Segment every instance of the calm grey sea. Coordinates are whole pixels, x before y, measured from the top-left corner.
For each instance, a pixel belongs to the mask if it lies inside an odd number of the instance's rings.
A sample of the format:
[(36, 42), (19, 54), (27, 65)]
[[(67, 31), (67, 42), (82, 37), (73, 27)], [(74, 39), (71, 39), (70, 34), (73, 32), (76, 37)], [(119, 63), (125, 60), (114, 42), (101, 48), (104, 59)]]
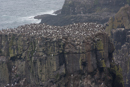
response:
[(37, 20), (33, 18), (34, 16), (44, 14), (52, 14), (53, 12), (62, 8), (64, 1), (65, 0), (0, 0), (0, 29), (13, 28), (18, 26), (21, 25), (32, 23), (39, 23), (40, 21), (41, 20)]

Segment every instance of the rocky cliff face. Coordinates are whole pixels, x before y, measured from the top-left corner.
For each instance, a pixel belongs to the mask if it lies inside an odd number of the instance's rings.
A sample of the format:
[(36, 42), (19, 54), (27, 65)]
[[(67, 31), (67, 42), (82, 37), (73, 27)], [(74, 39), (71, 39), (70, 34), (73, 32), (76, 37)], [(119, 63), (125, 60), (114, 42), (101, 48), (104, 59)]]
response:
[(109, 18), (115, 15), (120, 8), (126, 4), (130, 4), (130, 0), (65, 0), (65, 2), (61, 10), (61, 12), (58, 11), (58, 15), (42, 15), (34, 17), (37, 19), (42, 19), (41, 22), (41, 23), (45, 23), (50, 25), (54, 25), (61, 26), (75, 23), (79, 23), (90, 22), (100, 23), (104, 24), (104, 23), (108, 22)]
[(72, 15), (72, 14), (74, 15), (79, 14), (83, 14), (95, 12), (99, 12), (103, 11), (102, 12), (106, 11), (111, 12), (117, 12), (120, 8), (121, 7), (125, 5), (126, 4), (130, 4), (130, 1), (128, 0), (65, 0), (65, 3), (62, 9), (61, 13), (64, 14)]
[(123, 70), (122, 73), (123, 71), (123, 76), (125, 84), (125, 87), (129, 87), (130, 85), (130, 70), (129, 68), (130, 64), (129, 66), (130, 58), (130, 49), (129, 51), (130, 45), (130, 38), (129, 40), (130, 36), (130, 18), (129, 20), (130, 16), (130, 6), (126, 5), (127, 6), (122, 7), (115, 16), (110, 18), (107, 27), (106, 25), (106, 30), (112, 38), (114, 43), (115, 48), (114, 57), (115, 62), (119, 65), (120, 65)]
[(82, 24), (75, 24), (62, 27), (56, 26), (51, 26), (43, 24), (37, 24), (39, 25), (33, 24), (29, 25), (21, 26), (15, 29), (4, 30), (0, 31), (0, 87), (11, 87), (9, 86), (18, 87), (87, 87), (123, 87), (123, 78), (121, 72), (121, 68), (116, 65), (113, 60), (113, 56), (114, 47), (110, 39), (106, 33), (101, 25), (94, 23), (84, 23)]

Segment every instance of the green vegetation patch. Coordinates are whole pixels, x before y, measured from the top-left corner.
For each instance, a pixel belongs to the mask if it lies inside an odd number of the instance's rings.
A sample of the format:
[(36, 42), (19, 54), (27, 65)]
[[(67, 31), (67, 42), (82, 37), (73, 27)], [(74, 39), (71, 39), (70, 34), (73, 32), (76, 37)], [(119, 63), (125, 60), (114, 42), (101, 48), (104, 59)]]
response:
[(106, 67), (106, 65), (104, 60), (102, 60), (100, 61), (101, 67)]
[(112, 74), (114, 74), (114, 79), (113, 77), (114, 81), (114, 87), (124, 87), (124, 84), (122, 72), (122, 68), (120, 66), (118, 67), (114, 64), (112, 62), (111, 66), (110, 71), (111, 69)]
[(100, 41), (97, 41), (96, 46), (97, 50), (103, 50), (103, 43), (100, 39)]

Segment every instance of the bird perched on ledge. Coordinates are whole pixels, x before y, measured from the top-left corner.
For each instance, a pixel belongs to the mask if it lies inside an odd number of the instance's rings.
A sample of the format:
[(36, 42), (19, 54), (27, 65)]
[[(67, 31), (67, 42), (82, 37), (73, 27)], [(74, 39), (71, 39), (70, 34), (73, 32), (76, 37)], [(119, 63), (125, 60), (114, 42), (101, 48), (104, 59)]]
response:
[(56, 38), (52, 40), (60, 39), (64, 38), (62, 37), (69, 36), (70, 38), (70, 40), (75, 40), (81, 42), (83, 41), (83, 39), (89, 36), (90, 37), (99, 32), (104, 32), (104, 29), (102, 24), (92, 23), (77, 23), (75, 24), (76, 23), (65, 26), (52, 26), (44, 24), (29, 24), (23, 25), (13, 29), (4, 29), (0, 31), (0, 34), (4, 34), (8, 35), (13, 34), (21, 35), (25, 35), (26, 37), (31, 36), (35, 36), (36, 38), (41, 37)]

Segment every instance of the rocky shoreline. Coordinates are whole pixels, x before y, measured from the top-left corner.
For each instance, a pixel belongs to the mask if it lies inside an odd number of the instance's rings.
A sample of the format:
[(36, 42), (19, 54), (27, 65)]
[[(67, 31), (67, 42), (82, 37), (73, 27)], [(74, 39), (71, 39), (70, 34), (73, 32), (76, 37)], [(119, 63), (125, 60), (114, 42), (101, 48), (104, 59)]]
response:
[(63, 26), (75, 23), (81, 23), (88, 22), (92, 22), (104, 24), (104, 23), (108, 22), (109, 18), (115, 15), (116, 13), (103, 12), (102, 14), (100, 13), (96, 13), (86, 14), (72, 15), (62, 15), (60, 14), (56, 15), (52, 15), (48, 14), (36, 16), (33, 18), (37, 19), (41, 19), (41, 22), (39, 23), (43, 23), (56, 26)]
[[(113, 2), (109, 2), (106, 4), (107, 2), (103, 1), (102, 4), (101, 8), (96, 7), (97, 6), (101, 5), (101, 3), (96, 4), (98, 5), (92, 5), (93, 3), (90, 0), (90, 4), (89, 7), (91, 4), (94, 9), (92, 9), (90, 8), (88, 12), (89, 13), (85, 13), (84, 9), (81, 13), (80, 10), (75, 11), (75, 8), (79, 9), (77, 8), (81, 7), (85, 8), (87, 7), (80, 6), (78, 7), (78, 5), (74, 5), (75, 2), (79, 2), (80, 4), (79, 0), (76, 0), (73, 4), (73, 0), (66, 0), (66, 1), (62, 9), (61, 10), (60, 14), (53, 16), (51, 16), (49, 15), (45, 17), (43, 16), (39, 19), (43, 19), (41, 20), (41, 24), (44, 23), (51, 25), (63, 26), (66, 25), (75, 23), (90, 22), (94, 22), (99, 23), (105, 25), (106, 29), (106, 31), (113, 41), (115, 48), (114, 56), (113, 57), (115, 60), (116, 64), (118, 64), (123, 69), (122, 74), (123, 72), (123, 77), (125, 85), (125, 87), (129, 87), (130, 76), (129, 71), (130, 71), (129, 68), (129, 48), (129, 31), (130, 27), (129, 22), (130, 21), (129, 16), (129, 5), (124, 5), (126, 4), (130, 4), (130, 2), (129, 2), (125, 0), (118, 0), (118, 2), (115, 0), (111, 1)], [(95, 8), (99, 8), (96, 11)], [(92, 10), (94, 12), (89, 12)], [(114, 5), (110, 5), (113, 3)], [(68, 2), (71, 1), (71, 3)], [(84, 0), (87, 1), (89, 0)], [(101, 9), (104, 8), (106, 9)], [(101, 0), (97, 0), (99, 1)], [(116, 4), (114, 4), (115, 2)]]
[[(125, 1), (127, 0), (120, 0), (117, 2), (116, 0), (110, 1), (112, 0), (108, 1), (104, 1), (98, 0), (97, 4), (94, 0), (93, 0), (90, 2), (89, 0), (85, 0), (81, 2), (82, 1), (77, 0), (73, 1), (75, 0), (66, 0), (62, 8), (62, 9), (55, 11), (54, 13), (58, 14), (57, 15), (53, 15), (47, 14), (33, 17), (36, 19), (41, 19), (41, 22), (39, 23), (43, 23), (56, 26), (62, 26), (75, 23), (79, 23), (80, 21), (80, 23), (89, 22), (94, 22), (103, 24), (107, 22), (108, 22), (109, 18), (114, 16), (118, 11), (120, 8), (126, 4), (127, 4), (129, 3)], [(90, 3), (85, 3), (88, 2)], [(94, 2), (96, 3), (93, 3)]]
[[(119, 10), (119, 8), (125, 4), (130, 4), (127, 0), (118, 0), (118, 4), (116, 0), (109, 1), (103, 0), (86, 0), (65, 0), (65, 4), (61, 10), (54, 12), (58, 15), (48, 15), (50, 14), (41, 15), (34, 17), (37, 19), (42, 19), (40, 24), (28, 24), (18, 27), (14, 29), (6, 29), (0, 31), (0, 87), (60, 87), (125, 87), (129, 87), (130, 77), (130, 43), (130, 6), (126, 5)], [(107, 22), (105, 26), (102, 25)], [(103, 8), (99, 8), (100, 5)]]

